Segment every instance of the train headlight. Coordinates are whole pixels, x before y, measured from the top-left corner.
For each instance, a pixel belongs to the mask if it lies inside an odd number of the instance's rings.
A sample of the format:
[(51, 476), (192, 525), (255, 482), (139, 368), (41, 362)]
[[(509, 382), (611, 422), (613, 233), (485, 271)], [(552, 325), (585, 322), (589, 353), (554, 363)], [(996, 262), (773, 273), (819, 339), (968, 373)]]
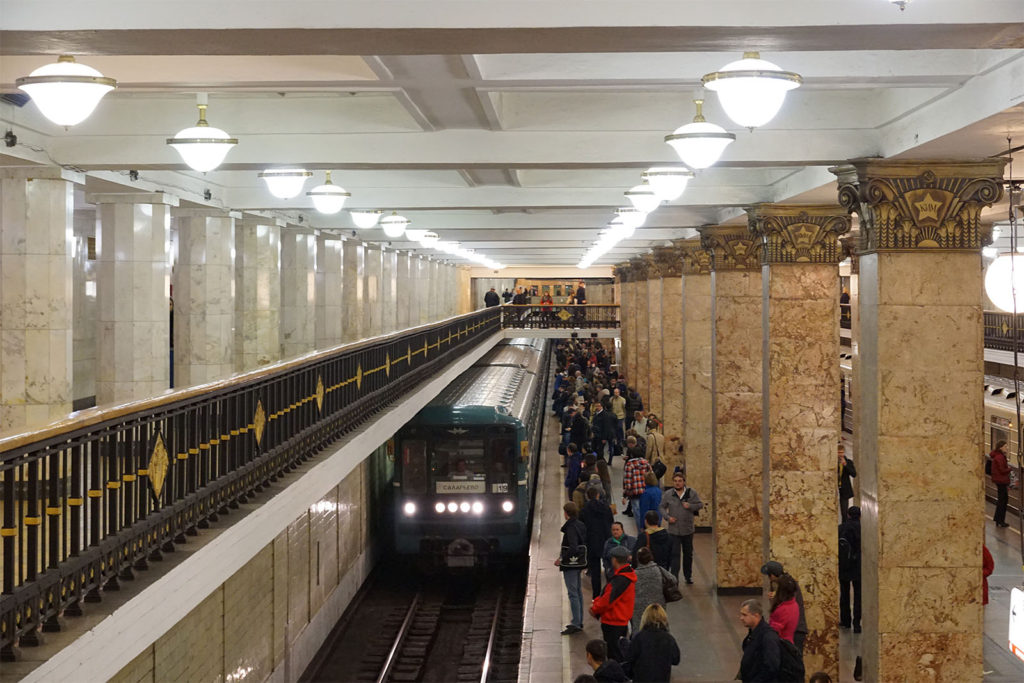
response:
[(454, 513), (458, 511), (458, 507), (457, 503), (453, 502), (449, 502), (447, 506), (447, 508), (450, 513)]
[(443, 502), (439, 502), (435, 504), (435, 511), (440, 514), (444, 512), (445, 510), (445, 505)]
[(511, 500), (507, 500), (502, 503), (502, 510), (507, 513), (512, 512), (514, 508), (514, 504)]
[(483, 505), (481, 501), (476, 501), (472, 503), (472, 512), (477, 515), (482, 514), (483, 510)]
[(410, 501), (403, 504), (403, 511), (406, 516), (412, 516), (416, 514), (417, 508), (416, 504)]
[(463, 501), (459, 506), (460, 511), (463, 513), (467, 513), (470, 511), (471, 507), (470, 503), (466, 501)]

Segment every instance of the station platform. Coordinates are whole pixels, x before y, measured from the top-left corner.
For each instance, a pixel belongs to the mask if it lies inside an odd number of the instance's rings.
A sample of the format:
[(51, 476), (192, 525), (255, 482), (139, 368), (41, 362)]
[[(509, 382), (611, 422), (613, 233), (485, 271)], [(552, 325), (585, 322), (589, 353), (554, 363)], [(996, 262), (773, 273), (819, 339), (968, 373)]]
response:
[[(524, 617), (523, 640), (519, 683), (570, 683), (578, 675), (591, 672), (585, 657), (585, 643), (591, 639), (602, 637), (599, 621), (586, 613), (583, 633), (561, 637), (560, 632), (571, 619), (567, 595), (559, 569), (553, 563), (559, 552), (565, 497), (564, 474), (557, 451), (559, 428), (557, 420), (548, 416), (544, 435), (530, 552), (530, 566)], [(673, 669), (672, 683), (696, 681), (725, 683), (736, 679), (746, 630), (737, 618), (744, 596), (720, 596), (714, 591), (712, 540), (710, 533), (696, 533), (694, 540), (694, 585), (680, 585), (684, 599), (667, 607), (671, 632), (681, 649), (681, 663)], [(991, 522), (992, 505), (987, 506), (986, 543), (995, 560), (996, 568), (990, 579), (990, 603), (985, 611), (985, 683), (1014, 683), (1024, 680), (1024, 663), (1009, 654), (1006, 638), (1011, 587), (1023, 585), (1020, 561), (1020, 534), (1014, 529), (996, 529)], [(840, 630), (840, 682), (853, 681), (854, 664), (861, 647), (861, 634)], [(623, 459), (616, 458), (612, 467), (613, 495), (620, 495)], [(585, 612), (592, 599), (589, 580), (584, 576), (582, 581)], [(632, 536), (637, 529), (631, 517), (616, 515)], [(710, 492), (698, 491), (704, 499), (710, 498)]]

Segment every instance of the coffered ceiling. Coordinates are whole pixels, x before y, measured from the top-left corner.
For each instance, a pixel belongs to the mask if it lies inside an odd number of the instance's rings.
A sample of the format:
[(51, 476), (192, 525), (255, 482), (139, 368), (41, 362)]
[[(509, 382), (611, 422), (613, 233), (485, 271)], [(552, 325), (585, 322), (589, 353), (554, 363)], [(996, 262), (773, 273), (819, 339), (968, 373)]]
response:
[[(662, 137), (693, 118), (692, 97), (701, 77), (751, 50), (804, 78), (773, 122), (752, 132), (734, 126), (708, 92), (705, 116), (738, 135), (717, 166), (699, 173), (679, 199), (653, 213), (632, 239), (621, 242), (598, 263), (614, 263), (705, 224), (736, 220), (748, 204), (835, 198), (829, 166), (860, 156), (973, 158), (999, 154), (1024, 142), (1024, 0), (913, 0), (903, 12), (885, 0), (704, 0), (651, 2), (495, 0), (326, 1), (219, 0), (214, 2), (0, 0), (0, 91), (14, 93), (14, 80), (67, 51), (120, 83), (83, 124), (66, 131), (44, 120), (33, 105), (0, 104), (0, 123), (16, 132), (21, 144), (0, 154), (0, 164), (56, 163), (84, 170), (96, 189), (166, 189), (188, 203), (277, 212), (318, 228), (353, 230), (347, 215), (321, 216), (304, 195), (292, 200), (275, 200), (255, 174), (266, 167), (301, 166), (316, 172), (307, 189), (321, 182), (323, 169), (351, 193), (350, 208), (398, 210), (414, 222), (506, 264), (575, 264), (647, 166), (679, 164)], [(240, 139), (220, 169), (204, 175), (188, 170), (164, 139), (195, 122), (194, 93), (209, 92), (209, 121)], [(387, 241), (379, 229), (360, 231), (365, 240)], [(420, 248), (395, 239), (398, 248)]]

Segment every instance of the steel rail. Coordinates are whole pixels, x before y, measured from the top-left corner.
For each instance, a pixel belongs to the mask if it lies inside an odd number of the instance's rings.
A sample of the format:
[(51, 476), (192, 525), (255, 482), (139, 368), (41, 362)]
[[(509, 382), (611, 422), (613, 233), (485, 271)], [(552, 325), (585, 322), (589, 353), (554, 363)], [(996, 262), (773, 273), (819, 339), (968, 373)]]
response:
[(496, 637), (499, 620), (501, 613), (501, 602), (503, 595), (503, 589), (499, 587), (495, 605), (494, 614), (484, 659), (481, 670), (480, 683), (486, 683), (490, 672), (492, 654)]
[(422, 593), (417, 593), (409, 607), (405, 617), (388, 655), (383, 667), (375, 682), (378, 683), (383, 683), (387, 681), (398, 655), (398, 652), (404, 640), (411, 625), (421, 599)]

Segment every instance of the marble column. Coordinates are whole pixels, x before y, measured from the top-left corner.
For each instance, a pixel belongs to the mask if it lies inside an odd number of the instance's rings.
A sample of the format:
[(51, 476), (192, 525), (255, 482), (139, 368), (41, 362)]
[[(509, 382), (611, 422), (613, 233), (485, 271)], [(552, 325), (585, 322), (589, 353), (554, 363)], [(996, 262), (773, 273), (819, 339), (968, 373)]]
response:
[(321, 233), (316, 239), (316, 288), (315, 345), (317, 349), (327, 349), (341, 344), (343, 339), (342, 256), (342, 240)]
[(0, 368), (0, 432), (10, 432), (40, 426), (64, 417), (71, 411), (73, 366), (72, 357), (72, 246), (75, 183), (84, 184), (84, 175), (59, 168), (11, 167), (0, 170)]
[(682, 267), (682, 255), (679, 249), (674, 247), (656, 247), (654, 254), (656, 267), (660, 276), (661, 292), (661, 320), (660, 333), (662, 362), (660, 376), (662, 401), (659, 413), (664, 425), (663, 433), (666, 438), (665, 459), (669, 475), (676, 467), (685, 465), (682, 448), (683, 422), (683, 312), (681, 271)]
[(416, 287), (417, 314), (418, 324), (423, 324), (430, 322), (429, 311), (430, 279), (430, 260), (421, 256), (416, 261)]
[(376, 336), (380, 335), (382, 330), (382, 313), (381, 309), (382, 287), (382, 256), (381, 249), (367, 247), (364, 253), (364, 275), (363, 328), (365, 337)]
[(649, 298), (648, 291), (650, 287), (649, 280), (652, 276), (649, 262), (642, 258), (630, 260), (633, 268), (635, 318), (635, 355), (636, 369), (634, 382), (637, 390), (641, 395), (646, 411), (650, 405), (649, 362)]
[(396, 303), (397, 329), (405, 329), (414, 326), (412, 315), (415, 293), (415, 289), (412, 271), (415, 260), (410, 252), (398, 252), (396, 267)]
[(838, 677), (838, 607), (834, 596), (838, 595), (836, 513), (836, 456), (839, 437), (839, 236), (849, 231), (850, 221), (842, 207), (827, 205), (786, 205), (764, 204), (748, 209), (750, 232), (762, 241), (763, 358), (762, 463), (766, 474), (764, 534), (768, 541), (763, 560), (778, 560), (801, 584), (809, 632), (804, 648), (804, 662), (809, 670), (823, 670)]
[(701, 239), (695, 238), (676, 242), (681, 257), (682, 323), (681, 332), (683, 368), (682, 381), (682, 449), (688, 484), (701, 494), (706, 506), (696, 521), (697, 528), (711, 529), (715, 507), (712, 456), (714, 429), (712, 419), (713, 396), (711, 391), (712, 359), (711, 253), (701, 246)]
[(398, 329), (397, 318), (397, 252), (392, 249), (382, 250), (382, 280), (381, 298), (382, 332), (386, 334), (393, 332)]
[(343, 244), (343, 304), (344, 314), (343, 339), (346, 343), (356, 341), (365, 337), (362, 327), (363, 315), (362, 311), (364, 299), (364, 245), (358, 240), (346, 240)]
[(230, 376), (234, 371), (233, 345), (235, 329), (235, 302), (232, 296), (235, 276), (235, 220), (242, 217), (240, 213), (212, 209), (173, 209), (172, 218), (177, 232), (178, 254), (172, 278), (174, 298), (174, 373), (175, 387), (185, 387), (204, 383)]
[(662, 339), (664, 334), (662, 301), (663, 291), (661, 264), (652, 253), (646, 257), (649, 276), (647, 282), (647, 299), (645, 308), (648, 326), (648, 356), (647, 389), (644, 398), (646, 411), (661, 416), (664, 404), (663, 389), (664, 360)]
[(471, 295), (471, 279), (469, 266), (461, 266), (458, 268), (457, 285), (457, 307), (455, 312), (460, 315), (471, 312), (472, 308)]
[(427, 273), (428, 281), (428, 291), (429, 293), (427, 305), (427, 314), (429, 322), (436, 322), (441, 316), (441, 272), (442, 264), (435, 260), (428, 261), (428, 269)]
[(281, 313), (280, 262), (280, 234), (285, 225), (283, 221), (243, 213), (243, 218), (235, 223), (235, 283), (234, 294), (235, 316), (234, 348), (236, 372), (242, 372), (255, 369), (278, 361), (281, 357), (280, 317)]
[(716, 585), (719, 592), (744, 591), (761, 587), (763, 501), (762, 496), (762, 406), (761, 279), (760, 248), (744, 226), (723, 225), (700, 228), (702, 246), (712, 254), (712, 422), (714, 433), (712, 448), (714, 512), (712, 518)]
[[(860, 402), (859, 394), (861, 382), (859, 375), (860, 365), (858, 340), (860, 336), (859, 307), (859, 255), (857, 251), (857, 245), (860, 237), (859, 232), (854, 232), (841, 239), (843, 254), (850, 259), (850, 346), (851, 366), (849, 387), (846, 399), (852, 406), (852, 413), (853, 425), (847, 425), (852, 427), (853, 456), (855, 460), (860, 450), (860, 440), (863, 430), (856, 427)], [(856, 482), (855, 491), (859, 490), (859, 482)]]
[(635, 316), (633, 272), (630, 264), (626, 262), (615, 266), (614, 272), (620, 292), (620, 344), (621, 354), (619, 359), (620, 373), (625, 375), (629, 386), (635, 386)]
[(840, 204), (860, 217), (859, 310), (859, 450), (856, 454), (862, 514), (863, 648), (865, 680), (981, 681), (983, 674), (983, 625), (981, 557), (985, 523), (983, 489), (983, 364), (981, 211), (1002, 197), (1004, 158), (974, 162), (871, 160), (856, 160), (837, 170)]
[(96, 400), (98, 405), (135, 400), (155, 395), (169, 388), (170, 359), (169, 276), (170, 207), (178, 205), (178, 198), (162, 193), (86, 194), (86, 202), (97, 205), (100, 218), (98, 293), (98, 369), (96, 383)]
[(315, 348), (315, 252), (316, 244), (315, 235), (308, 231), (289, 228), (281, 232), (281, 335), (282, 357), (288, 359), (310, 352)]
[(98, 217), (95, 206), (83, 205), (74, 209), (73, 286), (73, 309), (72, 318), (73, 340), (72, 345), (73, 361), (72, 410), (93, 405), (95, 401), (95, 383), (98, 354), (97, 333), (97, 277), (98, 265), (96, 247)]

